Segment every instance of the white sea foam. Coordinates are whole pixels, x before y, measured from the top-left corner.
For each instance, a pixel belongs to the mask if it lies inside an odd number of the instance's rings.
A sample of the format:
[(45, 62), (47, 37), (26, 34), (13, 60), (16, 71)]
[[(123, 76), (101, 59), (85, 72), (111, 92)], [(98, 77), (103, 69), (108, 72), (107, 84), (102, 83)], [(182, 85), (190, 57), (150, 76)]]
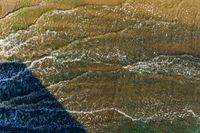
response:
[(172, 74), (179, 75), (191, 78), (193, 77), (198, 78), (200, 78), (200, 59), (187, 55), (177, 56), (173, 56), (161, 55), (159, 56), (154, 58), (147, 61), (139, 62), (136, 63), (131, 65), (125, 66), (123, 68), (133, 72), (144, 73), (152, 73), (156, 74), (161, 73)]

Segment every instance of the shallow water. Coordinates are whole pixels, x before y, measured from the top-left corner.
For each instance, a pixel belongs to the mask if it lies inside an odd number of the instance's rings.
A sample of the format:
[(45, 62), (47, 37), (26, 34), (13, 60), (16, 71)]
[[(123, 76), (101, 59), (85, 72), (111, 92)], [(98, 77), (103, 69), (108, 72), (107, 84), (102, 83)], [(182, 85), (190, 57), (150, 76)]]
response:
[(178, 1), (134, 1), (128, 0), (122, 3), (111, 1), (107, 4), (106, 0), (100, 2), (87, 0), (74, 2), (72, 1), (48, 2), (46, 1), (26, 6), (21, 3), (22, 8), (17, 9), (0, 20), (1, 27), (0, 50), (0, 59), (2, 60), (0, 64), (0, 107), (1, 109), (0, 130), (6, 132), (11, 132), (14, 130), (26, 132), (37, 132), (41, 131), (46, 132), (65, 132), (69, 131), (76, 132), (106, 132), (161, 133), (196, 133), (200, 132), (199, 126), (200, 112), (200, 63), (199, 46), (200, 38), (198, 1), (194, 0), (190, 3), (188, 0)]

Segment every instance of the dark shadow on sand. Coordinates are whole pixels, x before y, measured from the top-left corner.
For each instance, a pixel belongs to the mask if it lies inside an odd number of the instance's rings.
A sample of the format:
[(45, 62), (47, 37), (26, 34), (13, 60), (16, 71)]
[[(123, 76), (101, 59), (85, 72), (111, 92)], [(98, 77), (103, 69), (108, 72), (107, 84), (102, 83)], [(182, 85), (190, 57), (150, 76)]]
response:
[(31, 132), (38, 133), (85, 133), (86, 131), (82, 126), (82, 125), (75, 120), (62, 106), (48, 91), (42, 84), (40, 80), (33, 76), (32, 71), (28, 70), (26, 65), (22, 63), (16, 62), (6, 62), (4, 63), (0, 63), (0, 132), (3, 133), (33, 133)]

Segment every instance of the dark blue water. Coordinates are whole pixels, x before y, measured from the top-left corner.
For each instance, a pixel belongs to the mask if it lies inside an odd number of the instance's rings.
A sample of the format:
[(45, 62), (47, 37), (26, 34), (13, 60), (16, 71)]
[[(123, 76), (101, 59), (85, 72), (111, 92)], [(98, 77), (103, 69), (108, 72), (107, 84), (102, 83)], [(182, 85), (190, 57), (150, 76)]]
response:
[(40, 133), (82, 133), (86, 132), (86, 131), (79, 122), (76, 121), (62, 106), (48, 91), (42, 84), (40, 80), (35, 77), (30, 70), (28, 70), (25, 64), (17, 62), (7, 62), (3, 63), (0, 63), (0, 133), (7, 133), (29, 132)]

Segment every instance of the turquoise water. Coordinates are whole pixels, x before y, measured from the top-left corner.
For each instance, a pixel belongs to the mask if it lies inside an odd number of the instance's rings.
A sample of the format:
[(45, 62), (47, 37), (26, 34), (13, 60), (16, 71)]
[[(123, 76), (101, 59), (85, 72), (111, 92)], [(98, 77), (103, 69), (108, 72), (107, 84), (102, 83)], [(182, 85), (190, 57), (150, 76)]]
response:
[(189, 122), (188, 122), (184, 120), (180, 120), (174, 121), (173, 122), (162, 120), (164, 121), (156, 121), (144, 122), (140, 121), (134, 122), (121, 122), (118, 127), (117, 126), (114, 130), (113, 128), (113, 132), (120, 133), (200, 133), (200, 124), (193, 121)]

